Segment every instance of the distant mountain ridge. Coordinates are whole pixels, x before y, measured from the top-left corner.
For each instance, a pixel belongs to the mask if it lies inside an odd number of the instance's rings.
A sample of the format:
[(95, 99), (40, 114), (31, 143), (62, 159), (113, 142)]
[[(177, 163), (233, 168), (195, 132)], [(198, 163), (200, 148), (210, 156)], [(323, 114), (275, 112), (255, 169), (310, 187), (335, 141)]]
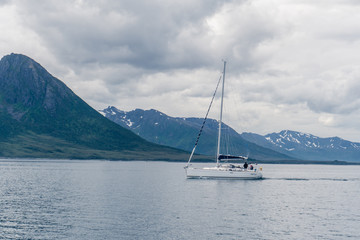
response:
[(26, 157), (49, 158), (69, 158), (86, 159), (90, 158), (140, 160), (157, 160), (161, 159), (184, 160), (189, 154), (179, 150), (154, 144), (146, 141), (127, 129), (121, 127), (105, 118), (80, 98), (63, 83), (48, 72), (38, 63), (26, 56), (19, 54), (12, 54), (3, 57), (0, 62), (0, 157)]
[[(197, 136), (203, 122), (203, 118), (187, 118), (171, 117), (154, 109), (148, 110), (137, 109), (132, 111), (127, 112), (120, 110), (112, 106), (99, 111), (107, 118), (122, 126), (131, 130), (148, 141), (189, 151), (193, 148)], [(230, 144), (226, 146), (222, 146), (222, 149), (230, 149), (231, 153), (234, 154), (249, 156), (251, 158), (265, 160), (290, 160), (294, 158), (267, 148), (262, 147), (245, 140), (234, 130), (225, 124), (223, 124), (224, 131), (229, 139)], [(208, 119), (206, 123), (196, 151), (199, 154), (205, 154), (211, 156), (215, 156), (217, 140), (217, 134), (218, 122), (213, 119)]]
[(254, 143), (297, 158), (311, 160), (332, 160), (355, 161), (360, 161), (360, 143), (353, 142), (342, 139), (338, 137), (322, 138), (309, 134), (288, 130), (284, 130), (280, 132), (268, 134), (264, 136), (252, 133), (242, 133), (241, 136), (245, 139)]
[[(265, 160), (266, 159), (297, 159), (319, 161), (327, 161), (338, 160), (356, 162), (360, 162), (360, 143), (351, 142), (337, 137), (329, 138), (322, 138), (309, 134), (288, 130), (284, 130), (278, 133), (273, 133), (263, 136), (258, 134), (245, 132), (240, 134), (225, 124), (224, 128), (228, 130), (228, 134), (236, 144), (232, 147), (240, 149), (237, 154), (245, 155), (250, 154), (253, 158)], [(99, 111), (106, 117), (122, 126), (131, 130), (149, 141), (175, 147), (189, 151), (193, 148), (195, 139), (201, 126), (203, 119), (199, 118), (185, 118), (171, 117), (154, 109), (148, 110), (138, 109), (126, 112), (111, 106)], [(208, 119), (204, 129), (203, 135), (200, 140), (197, 152), (203, 154), (214, 155), (218, 123), (215, 119)]]

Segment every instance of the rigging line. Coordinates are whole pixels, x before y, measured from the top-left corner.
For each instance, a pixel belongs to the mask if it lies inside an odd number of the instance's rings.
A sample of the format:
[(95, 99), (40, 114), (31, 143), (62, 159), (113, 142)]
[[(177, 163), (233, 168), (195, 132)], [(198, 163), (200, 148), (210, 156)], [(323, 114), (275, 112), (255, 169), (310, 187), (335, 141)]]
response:
[(191, 160), (193, 155), (196, 148), (201, 135), (209, 113), (213, 102), (218, 88), (222, 78), (222, 74), (219, 78), (218, 82), (211, 101), (205, 117), (204, 119), (198, 135), (193, 149), (187, 164), (188, 166)]

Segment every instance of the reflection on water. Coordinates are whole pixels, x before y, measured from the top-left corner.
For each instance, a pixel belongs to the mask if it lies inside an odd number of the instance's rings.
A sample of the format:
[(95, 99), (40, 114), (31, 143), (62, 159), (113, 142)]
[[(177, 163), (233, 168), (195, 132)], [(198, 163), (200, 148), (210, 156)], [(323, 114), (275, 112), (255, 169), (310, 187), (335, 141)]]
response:
[(360, 239), (360, 205), (358, 201), (360, 194), (360, 166), (285, 165), (263, 165), (264, 180), (185, 180), (184, 164), (160, 162), (69, 161), (37, 161), (1, 160), (0, 165), (0, 239), (345, 239)]

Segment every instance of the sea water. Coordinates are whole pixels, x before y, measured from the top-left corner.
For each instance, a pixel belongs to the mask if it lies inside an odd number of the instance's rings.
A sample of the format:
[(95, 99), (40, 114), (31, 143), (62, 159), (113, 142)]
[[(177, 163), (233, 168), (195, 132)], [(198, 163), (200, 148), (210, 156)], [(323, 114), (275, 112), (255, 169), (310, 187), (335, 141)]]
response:
[(26, 160), (6, 159), (0, 161), (0, 239), (159, 239), (360, 239), (360, 166), (308, 165), (262, 165), (264, 180), (224, 180), (186, 179), (182, 163), (154, 162), (41, 160)]

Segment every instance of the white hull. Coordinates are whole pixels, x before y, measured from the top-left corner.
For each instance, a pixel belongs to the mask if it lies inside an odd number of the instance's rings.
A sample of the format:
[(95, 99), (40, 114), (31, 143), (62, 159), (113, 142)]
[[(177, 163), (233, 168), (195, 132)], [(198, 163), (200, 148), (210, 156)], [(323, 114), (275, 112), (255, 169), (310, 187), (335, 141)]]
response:
[(243, 169), (237, 170), (239, 169), (225, 168), (219, 167), (197, 168), (187, 167), (185, 169), (187, 177), (188, 178), (199, 178), (220, 179), (261, 179), (262, 177), (262, 173), (256, 169), (252, 170)]

